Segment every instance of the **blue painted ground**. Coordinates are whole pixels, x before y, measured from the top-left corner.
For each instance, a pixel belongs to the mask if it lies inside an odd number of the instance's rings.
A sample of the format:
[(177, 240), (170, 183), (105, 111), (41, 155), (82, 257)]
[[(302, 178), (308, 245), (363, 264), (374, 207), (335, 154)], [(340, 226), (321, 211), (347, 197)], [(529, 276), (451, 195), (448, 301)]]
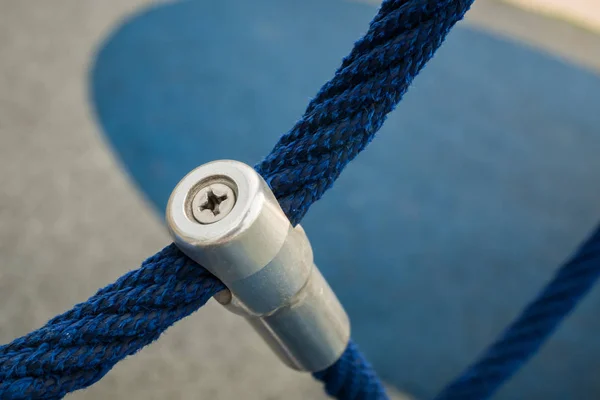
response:
[[(314, 246), (317, 261), (347, 307), (353, 321), (353, 334), (387, 382), (420, 398), (430, 397), (483, 349), (517, 313), (600, 217), (600, 112), (600, 78), (540, 52), (462, 25), (451, 34), (446, 44), (415, 83), (398, 110), (392, 114), (375, 142), (348, 168), (334, 188), (310, 212), (304, 223)], [(91, 73), (91, 95), (101, 126), (130, 175), (162, 214), (171, 189), (188, 170), (213, 159), (230, 158), (253, 164), (261, 158), (301, 114), (308, 100), (329, 77), (376, 12), (374, 7), (331, 0), (314, 0), (299, 2), (229, 0), (214, 2), (191, 1), (156, 6), (124, 22), (102, 45)], [(588, 399), (600, 397), (600, 319), (600, 293), (597, 289), (537, 357), (499, 395), (504, 399)]]

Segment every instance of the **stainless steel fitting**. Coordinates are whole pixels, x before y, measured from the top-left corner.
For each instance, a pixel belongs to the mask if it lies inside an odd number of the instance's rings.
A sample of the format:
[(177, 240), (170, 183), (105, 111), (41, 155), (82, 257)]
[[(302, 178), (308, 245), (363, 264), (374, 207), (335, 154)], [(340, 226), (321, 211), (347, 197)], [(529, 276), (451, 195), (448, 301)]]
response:
[(300, 226), (292, 227), (266, 182), (249, 166), (238, 161), (222, 160), (202, 165), (189, 173), (178, 183), (169, 200), (166, 215), (167, 224), (173, 240), (182, 251), (220, 279), (229, 288), (214, 297), (231, 311), (244, 316), (285, 363), (295, 369), (314, 372), (325, 369), (336, 361), (346, 348), (350, 334), (349, 320), (342, 306), (314, 263), (312, 249), (304, 231)]

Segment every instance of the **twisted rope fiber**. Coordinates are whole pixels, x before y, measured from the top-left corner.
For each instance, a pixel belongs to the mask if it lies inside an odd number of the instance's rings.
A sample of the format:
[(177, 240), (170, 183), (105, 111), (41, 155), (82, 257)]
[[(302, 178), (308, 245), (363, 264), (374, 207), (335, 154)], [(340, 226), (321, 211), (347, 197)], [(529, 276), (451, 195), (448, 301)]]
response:
[[(309, 105), (304, 115), (289, 132), (282, 137), (268, 156), (255, 168), (268, 182), (287, 216), (294, 225), (300, 221), (314, 201), (318, 200), (333, 183), (343, 169), (371, 140), (384, 121), (386, 116), (398, 103), (414, 78), (441, 44), (452, 26), (463, 17), (473, 0), (389, 0), (384, 2), (364, 37), (358, 41), (349, 56), (345, 58), (332, 80), (326, 83)], [(170, 245), (144, 262), (140, 269), (130, 272), (83, 303), (50, 321), (42, 328), (0, 347), (0, 399), (59, 399), (69, 392), (87, 387), (100, 379), (119, 361), (157, 339), (169, 326), (193, 312), (224, 287), (222, 283), (179, 251), (174, 245)], [(324, 382), (327, 393), (340, 399), (387, 399), (384, 389), (370, 366), (351, 341), (344, 354), (335, 364), (313, 376)]]
[(440, 45), (454, 24), (463, 17), (474, 0), (403, 0), (384, 2), (368, 31), (356, 44), (349, 56), (345, 58), (333, 78), (323, 86), (315, 98), (310, 102), (304, 115), (289, 132), (282, 136), (271, 152), (256, 168), (269, 184), (293, 224), (298, 223), (308, 210), (311, 204), (320, 198), (333, 184), (343, 169), (372, 139), (384, 122), (387, 114), (395, 108), (413, 80)]
[(217, 292), (224, 289), (223, 284), (212, 275), (182, 254), (172, 243), (160, 252), (146, 260), (139, 269), (128, 273), (112, 284), (100, 290), (95, 296), (50, 321), (43, 327), (0, 348), (0, 399), (62, 398), (68, 392), (86, 387), (94, 383), (107, 373), (117, 362), (155, 340), (170, 325), (195, 311)]
[(464, 400), (488, 398), (524, 364), (534, 355), (562, 321), (575, 307), (594, 285), (600, 276), (600, 226), (563, 267), (559, 269), (551, 281), (527, 307), (523, 310), (521, 314), (485, 352), (480, 358), (451, 383), (437, 396), (435, 400)]

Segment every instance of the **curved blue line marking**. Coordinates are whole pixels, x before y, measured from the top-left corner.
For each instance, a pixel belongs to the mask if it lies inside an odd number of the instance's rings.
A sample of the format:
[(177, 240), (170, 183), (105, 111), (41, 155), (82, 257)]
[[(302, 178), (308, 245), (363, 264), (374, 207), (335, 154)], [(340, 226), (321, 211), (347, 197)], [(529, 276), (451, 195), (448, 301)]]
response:
[[(378, 139), (346, 171), (333, 190), (311, 210), (304, 224), (313, 242), (317, 261), (351, 314), (353, 334), (388, 383), (422, 398), (430, 397), (488, 343), (548, 279), (554, 269), (600, 217), (600, 128), (600, 77), (525, 47), (464, 26), (457, 28), (384, 127)], [(91, 73), (91, 96), (100, 124), (131, 177), (161, 213), (174, 184), (193, 167), (213, 159), (234, 158), (253, 164), (269, 151), (279, 135), (291, 126), (323, 82), (327, 80), (376, 12), (372, 6), (330, 0), (307, 0), (299, 2), (229, 0), (216, 2), (189, 1), (165, 4), (146, 10), (124, 22), (101, 46)], [(596, 290), (532, 363), (502, 391), (498, 398), (554, 399), (599, 397), (598, 381), (600, 292)]]

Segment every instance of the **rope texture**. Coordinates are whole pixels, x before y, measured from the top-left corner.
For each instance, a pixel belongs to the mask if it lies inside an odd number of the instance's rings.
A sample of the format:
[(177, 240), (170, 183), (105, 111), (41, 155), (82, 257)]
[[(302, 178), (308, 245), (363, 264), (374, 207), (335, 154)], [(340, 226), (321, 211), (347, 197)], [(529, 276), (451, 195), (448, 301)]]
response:
[(346, 350), (337, 362), (326, 370), (319, 372), (313, 374), (314, 378), (321, 381), (325, 384), (325, 390), (327, 394), (338, 399), (384, 400), (389, 399), (382, 384), (370, 364), (359, 351), (355, 343), (351, 340)]
[(308, 106), (303, 116), (288, 133), (282, 136), (271, 152), (256, 168), (269, 184), (285, 212), (294, 225), (302, 219), (312, 203), (318, 200), (333, 184), (345, 166), (365, 148), (385, 121), (386, 115), (393, 110), (407, 90), (413, 79), (433, 55), (455, 23), (462, 18), (474, 0), (390, 0), (384, 2), (379, 12), (371, 23), (368, 32), (357, 42), (332, 79), (324, 85)]
[(437, 396), (435, 400), (473, 400), (487, 399), (525, 363), (534, 355), (567, 315), (571, 312), (582, 298), (589, 292), (600, 276), (600, 226), (568, 262), (560, 268), (548, 285), (544, 288), (534, 301), (527, 306), (521, 314), (485, 352), (474, 364), (469, 367)]
[[(295, 226), (300, 221), (314, 201), (318, 200), (333, 183), (343, 169), (369, 142), (402, 97), (415, 77), (440, 45), (453, 25), (463, 17), (473, 0), (389, 0), (384, 2), (364, 37), (357, 42), (332, 79), (324, 85), (295, 126), (281, 138), (272, 151), (256, 168), (269, 184), (286, 214)], [(0, 399), (59, 399), (69, 392), (89, 386), (99, 380), (119, 361), (155, 340), (172, 324), (195, 311), (224, 286), (204, 269), (187, 258), (174, 245), (170, 245), (143, 263), (140, 269), (129, 273), (100, 291), (86, 302), (51, 320), (43, 327), (0, 348)], [(381, 384), (352, 341), (343, 356), (332, 366), (314, 376), (324, 382), (327, 392), (338, 399), (371, 400), (387, 399)]]
[(224, 288), (223, 284), (212, 275), (182, 254), (176, 246), (171, 244), (144, 262), (140, 268), (125, 275), (114, 283), (100, 290), (86, 302), (77, 305), (69, 311), (52, 319), (43, 327), (0, 348), (0, 399), (59, 399), (69, 392), (89, 386), (99, 380), (119, 361), (157, 339), (169, 326), (200, 308), (211, 297)]

